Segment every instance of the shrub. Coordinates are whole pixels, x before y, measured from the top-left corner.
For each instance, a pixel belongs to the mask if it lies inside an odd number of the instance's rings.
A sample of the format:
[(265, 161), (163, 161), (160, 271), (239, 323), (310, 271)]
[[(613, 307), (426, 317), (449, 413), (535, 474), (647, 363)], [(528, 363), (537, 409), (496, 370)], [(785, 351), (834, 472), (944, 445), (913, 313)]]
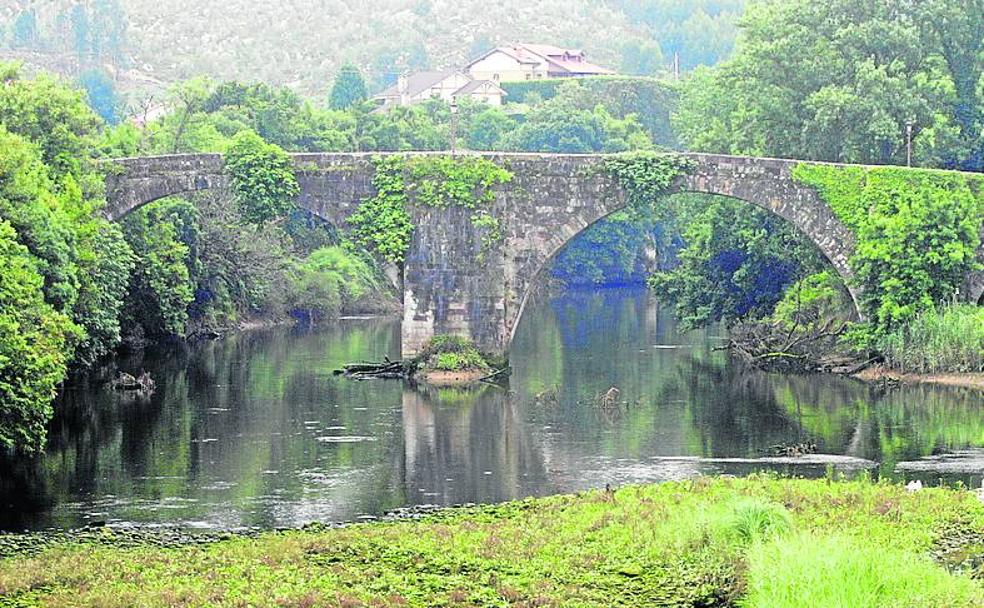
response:
[(308, 317), (312, 321), (336, 318), (344, 311), (358, 310), (365, 301), (378, 293), (380, 288), (375, 269), (366, 260), (340, 246), (331, 246), (316, 249), (295, 269), (291, 283), (289, 305), (295, 314)]
[(424, 361), (427, 367), (437, 370), (450, 371), (458, 371), (472, 369), (484, 370), (489, 368), (488, 362), (469, 339), (463, 337), (450, 335), (440, 335), (432, 337), (422, 350), (418, 360)]

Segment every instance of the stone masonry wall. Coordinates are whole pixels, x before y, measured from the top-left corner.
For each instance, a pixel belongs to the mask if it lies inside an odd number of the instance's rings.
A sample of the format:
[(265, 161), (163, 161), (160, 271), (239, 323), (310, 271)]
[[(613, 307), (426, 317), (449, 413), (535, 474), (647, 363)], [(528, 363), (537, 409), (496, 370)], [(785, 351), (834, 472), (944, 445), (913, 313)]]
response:
[[(450, 333), (469, 336), (484, 350), (498, 354), (507, 351), (525, 306), (546, 267), (563, 246), (592, 223), (624, 207), (628, 198), (617, 182), (606, 174), (602, 155), (505, 154), (493, 153), (483, 155), (514, 173), (513, 181), (497, 188), (491, 212), (502, 224), (503, 240), (482, 253), (481, 234), (472, 226), (468, 209), (410, 209), (416, 228), (403, 273), (404, 298), (403, 353), (414, 354), (433, 334)], [(852, 278), (848, 261), (854, 249), (854, 237), (813, 190), (797, 183), (790, 174), (798, 161), (690, 154), (697, 168), (676, 180), (670, 192), (698, 192), (739, 198), (785, 218), (814, 243), (846, 280)], [(206, 154), (113, 160), (107, 181), (107, 218), (117, 220), (146, 203), (168, 195), (227, 186), (220, 154)], [(294, 162), (301, 191), (297, 204), (341, 228), (363, 199), (373, 196), (373, 154), (295, 154)], [(976, 301), (984, 290), (984, 277), (979, 273), (967, 278), (967, 295)]]

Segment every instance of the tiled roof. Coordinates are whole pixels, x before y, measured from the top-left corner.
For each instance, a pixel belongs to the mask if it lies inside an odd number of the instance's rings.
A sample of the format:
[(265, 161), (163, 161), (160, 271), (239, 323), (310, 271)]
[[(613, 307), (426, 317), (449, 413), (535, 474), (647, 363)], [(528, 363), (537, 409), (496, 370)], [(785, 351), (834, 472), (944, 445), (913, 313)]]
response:
[(505, 93), (500, 87), (493, 82), (488, 80), (473, 80), (467, 84), (457, 91), (456, 90), (455, 95), (465, 95), (473, 93), (483, 86), (490, 85), (501, 92)]
[[(419, 72), (409, 75), (407, 81), (407, 89), (406, 93), (411, 96), (415, 96), (440, 83), (456, 73), (453, 69), (444, 71), (431, 71)], [(399, 90), (399, 84), (397, 83), (381, 92), (377, 97), (399, 97), (401, 93)]]

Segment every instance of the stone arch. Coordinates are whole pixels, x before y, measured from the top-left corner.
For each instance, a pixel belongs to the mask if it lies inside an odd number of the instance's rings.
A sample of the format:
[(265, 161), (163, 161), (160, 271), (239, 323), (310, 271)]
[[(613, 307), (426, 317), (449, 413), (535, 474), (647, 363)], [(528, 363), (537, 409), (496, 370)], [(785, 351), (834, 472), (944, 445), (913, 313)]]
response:
[[(728, 197), (759, 207), (785, 220), (815, 246), (848, 285), (856, 310), (860, 311), (858, 289), (849, 286), (853, 276), (849, 263), (855, 242), (854, 236), (812, 188), (800, 184), (791, 178), (794, 161), (688, 154), (696, 163), (693, 171), (676, 179), (665, 195), (697, 193)], [(520, 246), (521, 255), (513, 256), (518, 268), (510, 284), (517, 287), (511, 297), (511, 314), (507, 314), (505, 343), (511, 344), (525, 308), (543, 273), (564, 247), (590, 226), (627, 206), (629, 198), (619, 184), (605, 173), (600, 159), (588, 157), (568, 157), (571, 165), (555, 176), (540, 176), (553, 182), (541, 195), (534, 190), (532, 207), (541, 215), (552, 208), (560, 221), (551, 222), (548, 217), (533, 219), (533, 225), (547, 227), (540, 242), (534, 247)], [(550, 192), (556, 193), (556, 199), (571, 197), (573, 202), (556, 202), (538, 199)]]
[[(119, 159), (107, 163), (106, 193), (108, 202), (103, 214), (111, 221), (117, 221), (143, 206), (161, 198), (229, 186), (229, 181), (223, 167), (223, 157), (219, 154), (179, 154), (162, 156)], [(358, 154), (292, 154), (292, 158), (301, 192), (297, 200), (297, 206), (334, 225), (342, 225), (362, 199), (372, 195), (372, 171), (370, 155)]]

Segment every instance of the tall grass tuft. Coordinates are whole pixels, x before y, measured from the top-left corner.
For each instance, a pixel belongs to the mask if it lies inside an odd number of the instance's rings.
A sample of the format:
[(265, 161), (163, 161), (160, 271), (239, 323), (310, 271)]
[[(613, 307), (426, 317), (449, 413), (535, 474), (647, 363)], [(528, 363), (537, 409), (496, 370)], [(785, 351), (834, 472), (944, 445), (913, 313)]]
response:
[(900, 371), (913, 373), (984, 372), (984, 307), (967, 304), (950, 304), (939, 309), (923, 311), (906, 325), (878, 339), (877, 347), (884, 355), (889, 366)]
[(729, 533), (743, 543), (748, 544), (786, 535), (793, 529), (793, 522), (790, 513), (781, 505), (756, 499), (745, 499), (738, 502), (733, 506), (730, 514), (726, 519), (726, 525)]
[(750, 547), (748, 555), (748, 593), (742, 604), (746, 608), (799, 608), (811, 606), (863, 608), (897, 607), (902, 608), (960, 608), (980, 605), (980, 591), (971, 579), (949, 573), (925, 556), (897, 549), (892, 549), (841, 536), (819, 537), (805, 533)]

